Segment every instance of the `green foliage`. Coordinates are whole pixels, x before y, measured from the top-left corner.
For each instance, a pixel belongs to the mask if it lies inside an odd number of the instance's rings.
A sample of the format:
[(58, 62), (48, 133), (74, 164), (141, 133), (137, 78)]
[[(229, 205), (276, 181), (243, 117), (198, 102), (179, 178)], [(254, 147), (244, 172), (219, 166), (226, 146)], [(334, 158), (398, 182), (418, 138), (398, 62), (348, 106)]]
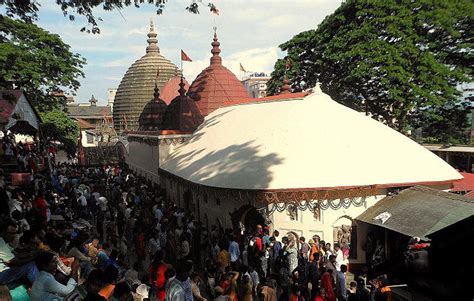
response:
[(79, 135), (79, 127), (75, 121), (68, 117), (67, 113), (57, 107), (46, 112), (41, 112), (39, 113), (42, 120), (41, 129), (41, 133), (43, 137), (43, 141), (49, 141), (56, 140), (62, 143), (64, 148), (68, 155), (73, 155), (76, 153), (77, 143)]
[[(472, 81), (471, 72), (473, 53), (473, 25), (474, 3), (469, 0), (446, 1), (420, 0), (416, 1), (404, 0), (356, 0), (345, 2), (331, 15), (326, 18), (316, 29), (301, 33), (279, 47), (288, 52), (288, 56), (299, 63), (292, 66), (288, 73), (293, 90), (298, 91), (314, 86), (317, 81), (321, 82), (323, 90), (336, 100), (357, 110), (369, 112), (373, 117), (404, 133), (422, 126), (428, 129), (427, 133), (440, 142), (451, 140), (466, 141), (465, 128), (466, 114), (469, 109), (463, 104), (459, 104), (460, 93), (456, 87), (459, 83)], [(284, 70), (283, 59), (275, 63), (275, 70), (269, 83), (270, 93), (277, 93), (282, 81)]]
[[(105, 11), (120, 10), (126, 7), (133, 5), (138, 8), (143, 4), (150, 4), (156, 6), (156, 14), (162, 14), (167, 0), (100, 0), (88, 1), (66, 0), (57, 0), (56, 3), (62, 11), (65, 17), (68, 17), (70, 21), (75, 21), (77, 15), (82, 16), (87, 20), (88, 26), (81, 27), (81, 31), (96, 34), (100, 34), (100, 29), (98, 25), (98, 21), (102, 21), (101, 17), (96, 17), (97, 8), (101, 8)], [(18, 17), (26, 22), (30, 23), (37, 20), (38, 16), (37, 14), (41, 6), (38, 0), (22, 0), (18, 1), (6, 0), (0, 0), (0, 5), (5, 5), (7, 16), (12, 17)], [(200, 6), (207, 6), (212, 13), (218, 11), (213, 2), (203, 3), (203, 0), (189, 0), (190, 4), (185, 8), (189, 13), (200, 14), (199, 10)]]
[(70, 46), (64, 43), (58, 35), (50, 33), (35, 25), (12, 19), (0, 15), (0, 87), (10, 89), (15, 86), (23, 89), (39, 110), (44, 110), (50, 107), (54, 107), (60, 99), (49, 96), (53, 93), (61, 90), (67, 93), (74, 93), (80, 85), (77, 78), (85, 76), (81, 70), (85, 61), (81, 56), (70, 52)]

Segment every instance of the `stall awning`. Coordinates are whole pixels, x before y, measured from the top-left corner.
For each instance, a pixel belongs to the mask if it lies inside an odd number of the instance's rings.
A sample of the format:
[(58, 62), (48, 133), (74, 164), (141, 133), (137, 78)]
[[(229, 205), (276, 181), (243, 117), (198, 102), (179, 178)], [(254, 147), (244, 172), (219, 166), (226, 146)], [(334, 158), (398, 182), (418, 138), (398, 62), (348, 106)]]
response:
[(411, 188), (404, 190), (397, 195), (386, 197), (357, 217), (356, 220), (385, 228), (411, 237), (416, 236), (426, 240), (428, 235), (460, 221), (474, 214), (474, 200), (458, 195), (442, 191), (420, 186), (416, 186)]

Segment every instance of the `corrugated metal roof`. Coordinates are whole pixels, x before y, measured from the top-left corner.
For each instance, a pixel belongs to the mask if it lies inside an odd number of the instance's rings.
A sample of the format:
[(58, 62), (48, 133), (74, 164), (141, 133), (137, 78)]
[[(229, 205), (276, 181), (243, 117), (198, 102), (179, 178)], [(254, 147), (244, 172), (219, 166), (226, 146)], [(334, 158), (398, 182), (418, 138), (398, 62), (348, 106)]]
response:
[[(455, 194), (420, 186), (417, 186), (404, 190), (397, 195), (386, 197), (357, 217), (356, 220), (383, 227), (412, 237), (417, 236), (425, 239), (430, 234), (453, 224), (474, 214), (474, 200)], [(381, 220), (373, 219), (385, 211), (392, 215), (382, 224)]]

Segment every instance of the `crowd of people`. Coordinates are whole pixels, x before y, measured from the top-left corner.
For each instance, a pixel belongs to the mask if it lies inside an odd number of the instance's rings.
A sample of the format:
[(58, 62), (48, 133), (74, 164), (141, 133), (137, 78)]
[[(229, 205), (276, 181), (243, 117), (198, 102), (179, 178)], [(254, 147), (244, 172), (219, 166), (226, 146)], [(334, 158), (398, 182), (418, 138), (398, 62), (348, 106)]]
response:
[(271, 230), (267, 224), (249, 230), (227, 229), (217, 225), (204, 225), (193, 213), (178, 207), (167, 198), (166, 192), (157, 185), (135, 175), (124, 167), (110, 166), (87, 168), (76, 165), (52, 164), (51, 170), (33, 173), (32, 185), (20, 187), (7, 186), (0, 170), (0, 196), (2, 213), (0, 227), (0, 299), (43, 301), (48, 300), (158, 300), (162, 301), (247, 300), (333, 301), (338, 300), (388, 300), (390, 290), (382, 279), (376, 280), (371, 293), (364, 296), (355, 282), (347, 283), (348, 260), (346, 250), (337, 244), (332, 246), (315, 236), (307, 240), (291, 232), (283, 234)]

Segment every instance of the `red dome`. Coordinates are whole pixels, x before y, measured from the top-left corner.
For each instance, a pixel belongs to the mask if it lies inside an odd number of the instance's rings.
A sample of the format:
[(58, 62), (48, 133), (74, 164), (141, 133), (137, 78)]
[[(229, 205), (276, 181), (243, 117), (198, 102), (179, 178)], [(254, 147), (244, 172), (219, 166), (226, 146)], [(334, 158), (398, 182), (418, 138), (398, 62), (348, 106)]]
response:
[[(180, 75), (176, 75), (168, 80), (164, 85), (161, 91), (160, 95), (164, 102), (168, 105), (169, 105), (174, 98), (179, 95), (179, 86), (181, 77)], [(184, 78), (184, 89), (189, 90), (189, 84)]]
[(180, 84), (179, 95), (173, 99), (167, 108), (163, 121), (163, 129), (168, 130), (173, 130), (187, 133), (191, 133), (205, 120), (198, 108), (194, 100), (185, 94), (186, 90), (184, 88), (185, 84), (181, 79)]
[(211, 51), (213, 55), (210, 61), (210, 66), (203, 70), (194, 81), (189, 89), (188, 95), (195, 100), (198, 107), (203, 116), (207, 116), (208, 114), (221, 107), (249, 102), (249, 95), (243, 85), (232, 72), (222, 65), (222, 60), (219, 55), (220, 53), (219, 42), (215, 33), (212, 45), (213, 47)]
[(162, 122), (167, 108), (167, 104), (160, 98), (159, 90), (155, 82), (154, 98), (147, 103), (139, 117), (139, 130), (146, 131), (154, 131), (162, 129)]

